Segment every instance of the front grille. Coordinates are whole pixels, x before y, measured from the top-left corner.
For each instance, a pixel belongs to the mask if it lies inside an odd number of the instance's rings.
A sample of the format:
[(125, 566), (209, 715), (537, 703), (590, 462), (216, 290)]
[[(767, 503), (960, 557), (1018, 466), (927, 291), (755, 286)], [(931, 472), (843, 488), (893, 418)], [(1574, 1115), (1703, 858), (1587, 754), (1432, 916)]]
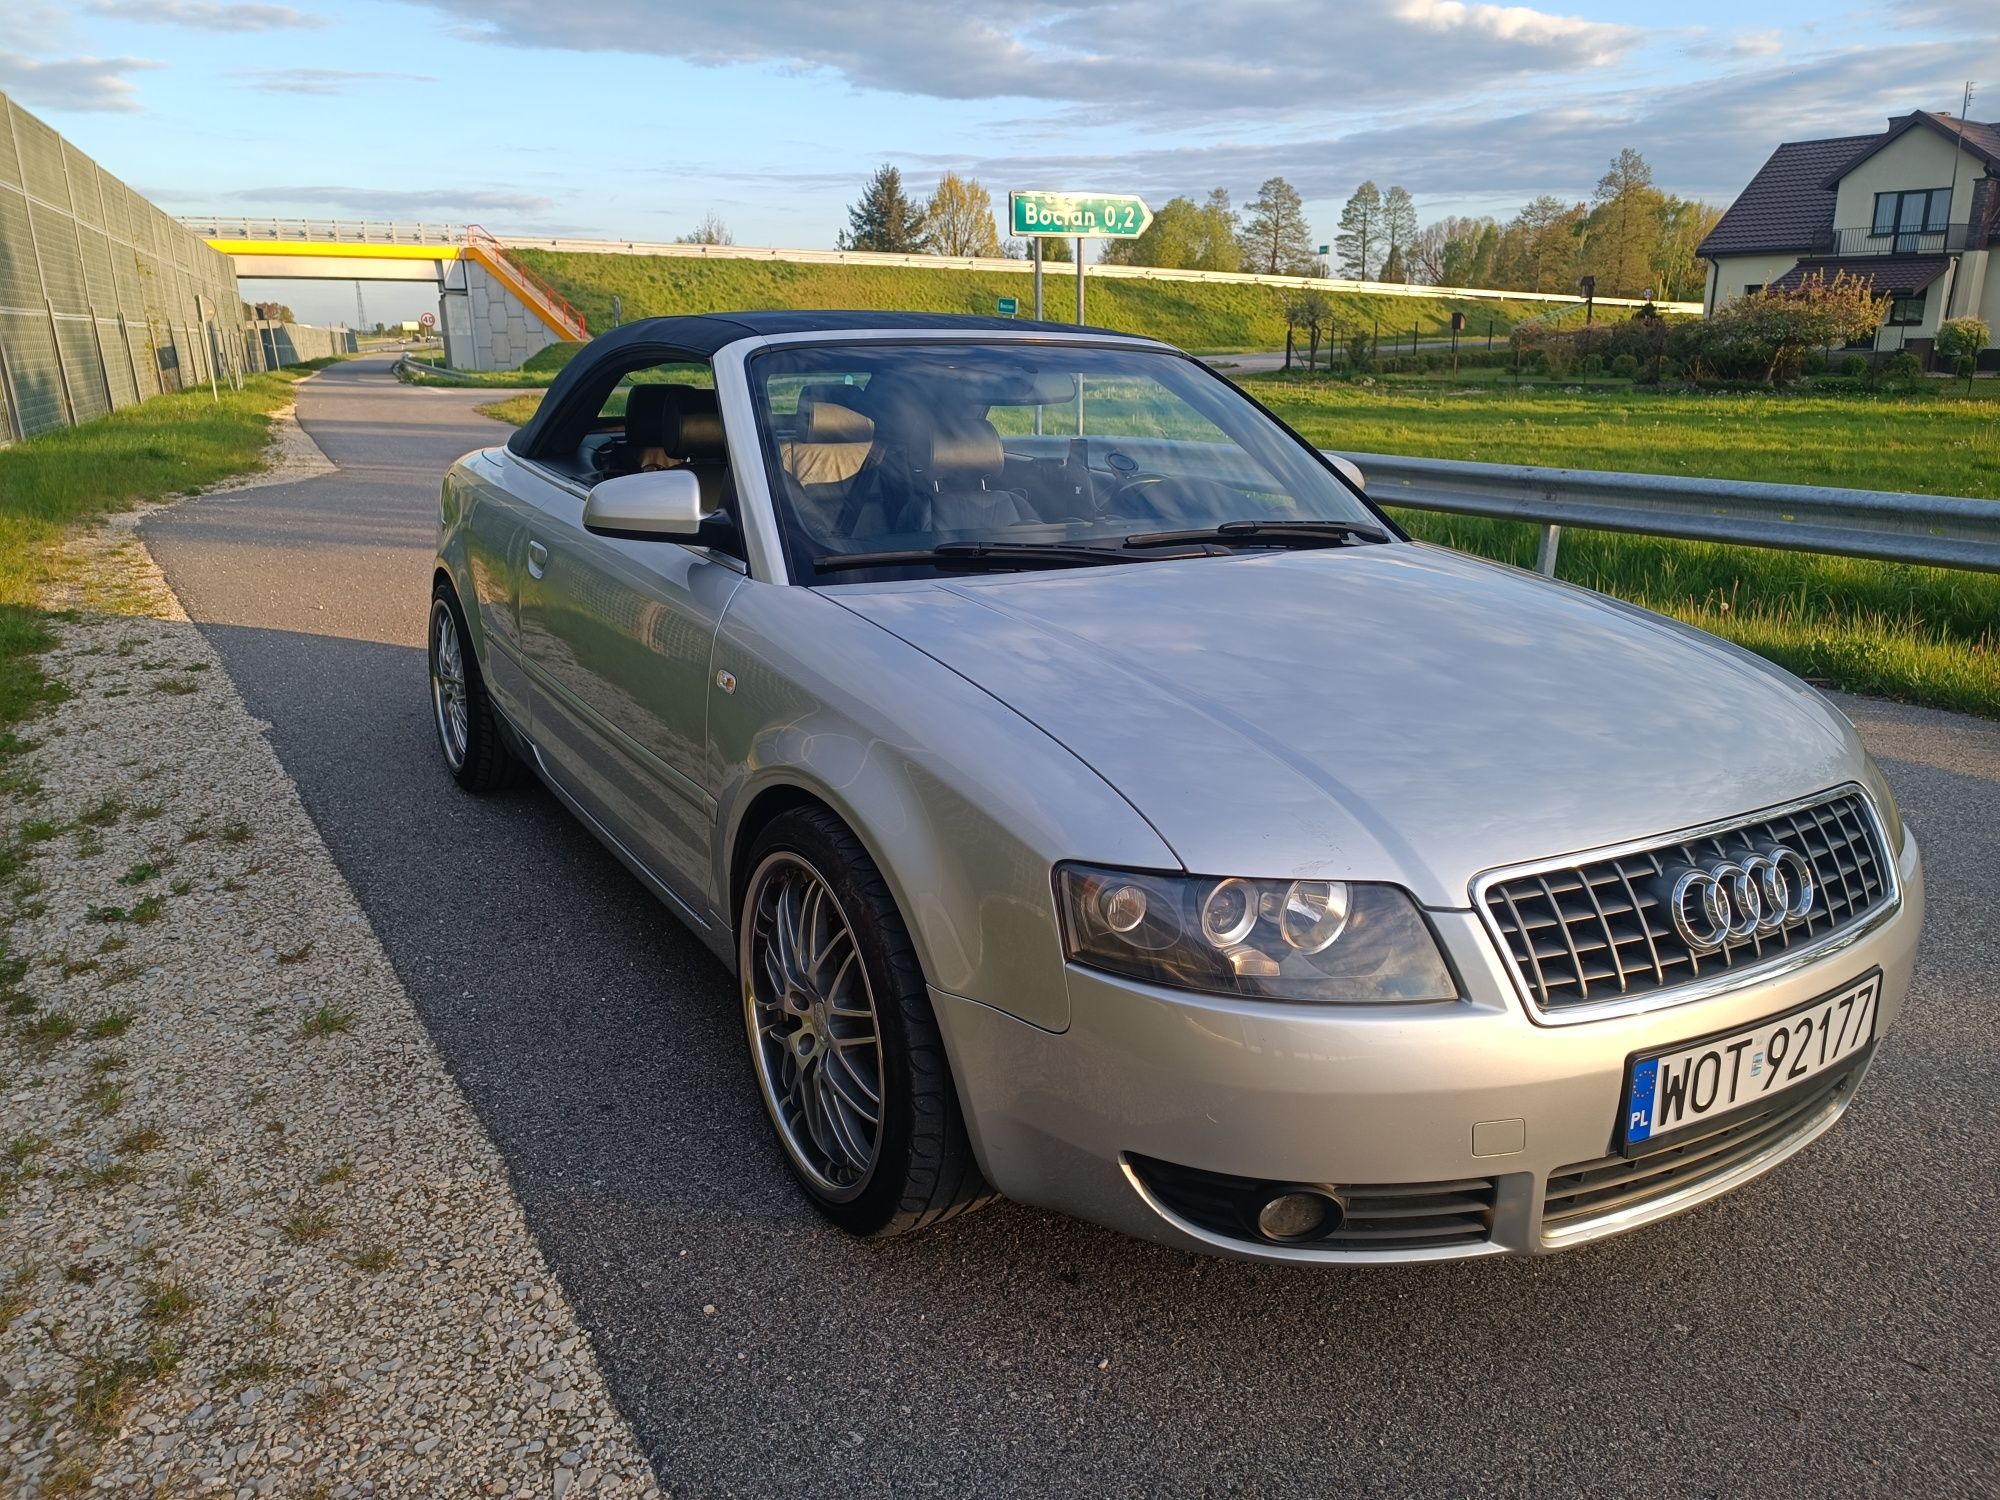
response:
[(1849, 1068), (1705, 1127), (1694, 1127), (1669, 1137), (1659, 1148), (1636, 1158), (1613, 1156), (1560, 1169), (1547, 1180), (1541, 1233), (1545, 1242), (1586, 1239), (1595, 1223), (1718, 1179), (1768, 1149), (1802, 1138), (1843, 1109), (1864, 1070), (1872, 1047), (1861, 1052)]
[(1173, 1213), (1210, 1232), (1249, 1244), (1281, 1244), (1318, 1250), (1403, 1251), (1481, 1245), (1491, 1237), (1496, 1186), (1492, 1178), (1388, 1185), (1314, 1185), (1343, 1204), (1346, 1211), (1334, 1228), (1309, 1240), (1272, 1241), (1257, 1228), (1258, 1211), (1273, 1195), (1300, 1186), (1212, 1172), (1134, 1154), (1127, 1157), (1147, 1189)]
[[(1483, 884), (1483, 905), (1528, 996), (1545, 1011), (1615, 1001), (1673, 988), (1705, 976), (1747, 966), (1794, 947), (1810, 947), (1863, 919), (1886, 901), (1893, 890), (1873, 818), (1859, 791), (1846, 790), (1790, 810), (1630, 852), (1517, 875), (1504, 874)], [(1663, 874), (1682, 865), (1704, 868), (1773, 844), (1791, 847), (1811, 862), (1820, 891), (1813, 911), (1777, 931), (1729, 941), (1720, 949), (1698, 954), (1680, 938), (1668, 916)]]

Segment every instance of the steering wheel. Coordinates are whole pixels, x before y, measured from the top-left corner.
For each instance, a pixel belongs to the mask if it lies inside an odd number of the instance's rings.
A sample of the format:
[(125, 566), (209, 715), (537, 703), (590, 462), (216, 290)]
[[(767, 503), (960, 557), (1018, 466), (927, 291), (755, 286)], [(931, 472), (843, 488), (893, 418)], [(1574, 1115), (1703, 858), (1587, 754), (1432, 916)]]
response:
[[(1217, 511), (1224, 516), (1233, 515), (1243, 506), (1243, 493), (1220, 481), (1190, 476), (1173, 476), (1150, 472), (1135, 472), (1121, 482), (1100, 507), (1104, 515), (1128, 519), (1186, 520), (1192, 512)], [(1126, 507), (1135, 500), (1139, 509), (1136, 515)]]

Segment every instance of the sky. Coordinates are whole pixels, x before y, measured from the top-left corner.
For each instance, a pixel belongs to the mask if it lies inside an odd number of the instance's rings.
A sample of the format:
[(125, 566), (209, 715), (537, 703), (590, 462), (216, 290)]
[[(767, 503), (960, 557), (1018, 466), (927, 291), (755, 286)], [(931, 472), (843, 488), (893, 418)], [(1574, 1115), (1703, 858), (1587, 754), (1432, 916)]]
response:
[[(1316, 241), (1331, 240), (1341, 202), (1363, 178), (1407, 187), (1424, 219), (1450, 213), (1509, 215), (1540, 192), (1581, 201), (1621, 146), (1641, 150), (1664, 190), (1725, 205), (1780, 140), (1868, 132), (1914, 107), (1956, 111), (1963, 84), (1981, 81), (1971, 117), (2000, 121), (2000, 0), (1916, 0), (1848, 9), (1838, 0), (1681, 0), (1666, 8), (1576, 0), (1547, 8), (1424, 0), (1032, 0), (970, 6), (923, 0), (589, 0), (69, 0), (0, 0), (0, 88), (169, 212), (474, 221), (502, 233), (668, 240), (715, 212), (741, 244), (830, 247), (866, 175), (888, 160), (921, 192), (948, 169), (979, 178), (1001, 203), (1008, 188), (1138, 192), (1151, 203), (1224, 185), (1240, 206), (1268, 176), (1284, 175), (1304, 194)], [(352, 314), (352, 287), (286, 297), (321, 321)], [(413, 316), (423, 293), (370, 286), (369, 317)]]

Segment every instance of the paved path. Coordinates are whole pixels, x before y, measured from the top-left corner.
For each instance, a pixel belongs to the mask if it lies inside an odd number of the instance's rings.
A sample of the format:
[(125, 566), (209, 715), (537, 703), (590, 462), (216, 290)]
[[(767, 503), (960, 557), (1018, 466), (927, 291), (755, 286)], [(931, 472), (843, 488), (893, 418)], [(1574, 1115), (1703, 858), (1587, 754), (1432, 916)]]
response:
[(303, 419), (340, 474), (183, 506), (149, 524), (145, 536), (275, 743), (452, 1068), (506, 1158), (538, 1239), (603, 1351), (613, 1389), (666, 1484), (683, 1495), (1876, 1495), (1991, 1496), (2000, 1459), (2000, 1181), (1991, 1134), (2000, 1103), (1993, 1064), (2000, 927), (1992, 896), (2000, 815), (2000, 726), (1933, 712), (1849, 703), (1891, 773), (1930, 859), (1932, 914), (1911, 1009), (1842, 1127), (1744, 1193), (1633, 1237), (1553, 1258), (1369, 1271), (1297, 1271), (1194, 1258), (1005, 1203), (911, 1242), (860, 1245), (822, 1228), (789, 1189), (755, 1101), (725, 974), (543, 793), (473, 801), (449, 786), (429, 740), (420, 646), (439, 472), (456, 453), (502, 435), (472, 411), (482, 395), (395, 387), (378, 360), (334, 366), (302, 390)]

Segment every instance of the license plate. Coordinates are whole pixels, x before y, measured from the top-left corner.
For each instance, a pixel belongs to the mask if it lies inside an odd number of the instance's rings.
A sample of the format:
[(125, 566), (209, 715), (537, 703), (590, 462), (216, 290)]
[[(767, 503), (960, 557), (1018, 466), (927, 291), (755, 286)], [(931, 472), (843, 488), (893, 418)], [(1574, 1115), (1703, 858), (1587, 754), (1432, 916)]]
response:
[(1635, 1057), (1629, 1065), (1624, 1114), (1623, 1148), (1628, 1155), (1675, 1132), (1704, 1123), (1787, 1090), (1838, 1067), (1868, 1045), (1875, 1035), (1881, 980), (1877, 970), (1842, 988), (1796, 1009), (1745, 1028), (1675, 1045), (1670, 1049)]

